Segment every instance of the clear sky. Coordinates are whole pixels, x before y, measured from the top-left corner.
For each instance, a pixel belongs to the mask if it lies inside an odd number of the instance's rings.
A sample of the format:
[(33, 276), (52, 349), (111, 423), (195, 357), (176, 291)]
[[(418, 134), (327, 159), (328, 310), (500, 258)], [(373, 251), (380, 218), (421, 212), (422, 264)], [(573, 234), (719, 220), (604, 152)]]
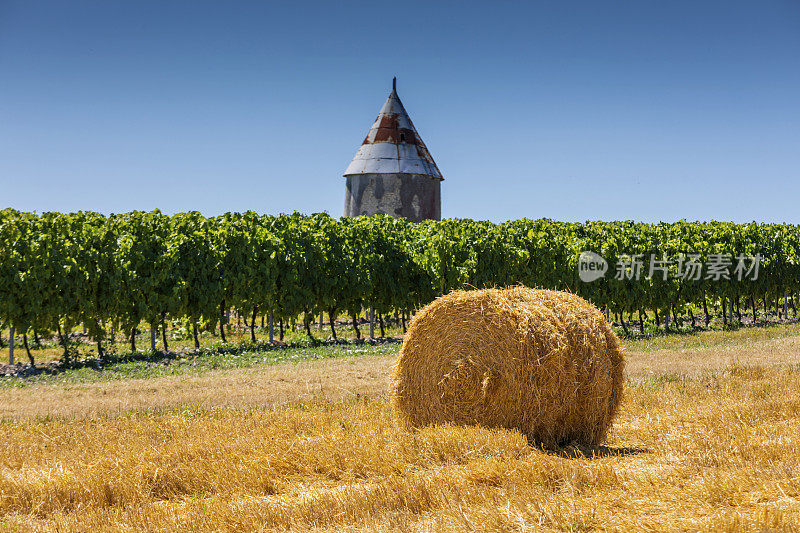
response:
[(0, 0), (0, 206), (33, 211), (95, 210), (106, 213), (158, 208), (169, 213), (196, 209), (210, 216), (229, 211), (342, 213), (345, 181), (342, 175), (390, 91), (392, 75), (398, 76), (398, 93), (443, 174), (443, 216), (495, 220), (545, 217), (576, 222), (589, 219), (770, 221), (800, 223), (800, 0), (693, 1), (605, 0), (535, 2), (301, 2), (165, 0), (79, 1)]

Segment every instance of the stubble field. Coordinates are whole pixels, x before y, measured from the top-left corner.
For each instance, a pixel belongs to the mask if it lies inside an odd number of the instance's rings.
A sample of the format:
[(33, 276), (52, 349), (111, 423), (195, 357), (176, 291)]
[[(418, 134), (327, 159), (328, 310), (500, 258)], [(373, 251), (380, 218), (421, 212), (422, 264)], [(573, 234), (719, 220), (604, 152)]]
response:
[(569, 448), (549, 452), (532, 447), (518, 433), (469, 427), (434, 427), (411, 433), (396, 427), (386, 400), (387, 375), (394, 356), (372, 355), (206, 372), (201, 374), (78, 383), (52, 383), (0, 388), (0, 529), (11, 531), (116, 531), (391, 530), (402, 531), (573, 530), (795, 530), (800, 522), (800, 336), (791, 327), (778, 337), (751, 332), (712, 333), (656, 343), (628, 342), (628, 380), (623, 408), (605, 447), (590, 450)]

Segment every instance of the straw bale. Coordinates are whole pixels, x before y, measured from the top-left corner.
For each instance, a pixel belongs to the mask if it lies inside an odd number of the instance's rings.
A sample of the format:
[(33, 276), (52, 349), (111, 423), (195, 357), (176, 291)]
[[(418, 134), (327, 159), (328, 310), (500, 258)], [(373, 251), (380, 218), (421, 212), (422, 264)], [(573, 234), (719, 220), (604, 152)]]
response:
[(391, 400), (395, 415), (406, 427), (418, 427), (445, 422), (517, 429), (532, 442), (548, 447), (572, 443), (595, 446), (604, 441), (622, 398), (624, 358), (618, 340), (602, 313), (590, 303), (575, 294), (519, 287), (451, 292), (423, 308), (412, 320), (391, 377)]

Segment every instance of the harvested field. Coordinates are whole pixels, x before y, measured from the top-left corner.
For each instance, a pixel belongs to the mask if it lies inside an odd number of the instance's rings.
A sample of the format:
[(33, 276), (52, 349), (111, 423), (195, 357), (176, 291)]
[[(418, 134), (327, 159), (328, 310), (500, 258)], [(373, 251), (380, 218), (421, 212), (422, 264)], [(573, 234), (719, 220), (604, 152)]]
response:
[[(397, 355), (347, 357), (305, 362), (211, 371), (200, 375), (186, 375), (89, 383), (54, 383), (29, 387), (0, 389), (0, 418), (115, 416), (141, 410), (160, 410), (186, 406), (209, 408), (214, 406), (256, 408), (299, 401), (318, 400), (335, 401), (362, 396), (383, 396), (388, 390), (390, 372)], [(642, 352), (637, 345), (626, 349), (626, 378), (632, 381), (697, 377), (710, 372), (721, 372), (738, 364), (770, 367), (800, 364), (800, 336), (761, 339), (760, 335), (756, 340), (740, 339), (739, 345), (713, 344), (707, 348), (673, 348)], [(708, 334), (718, 340), (719, 333)], [(695, 343), (698, 339), (690, 338), (685, 341)]]
[(364, 357), (283, 365), (255, 370), (218, 371), (203, 375), (62, 386), (46, 385), (0, 390), (2, 454), (0, 461), (0, 529), (15, 531), (127, 531), (131, 530), (238, 531), (294, 529), (430, 531), (441, 530), (793, 530), (800, 518), (800, 338), (792, 337), (702, 350), (630, 352), (625, 400), (605, 446), (591, 450), (565, 449), (552, 453), (530, 447), (519, 432), (442, 425), (410, 433), (396, 426), (385, 394), (392, 357)]

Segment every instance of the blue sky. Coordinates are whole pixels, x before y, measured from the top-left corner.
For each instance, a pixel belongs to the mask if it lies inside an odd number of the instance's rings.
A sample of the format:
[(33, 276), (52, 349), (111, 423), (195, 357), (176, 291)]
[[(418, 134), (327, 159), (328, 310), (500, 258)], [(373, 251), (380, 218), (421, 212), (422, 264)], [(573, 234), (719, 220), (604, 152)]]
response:
[(228, 211), (343, 213), (344, 171), (390, 91), (392, 76), (397, 75), (399, 95), (443, 173), (443, 216), (498, 220), (526, 217), (579, 221), (591, 219), (768, 221), (800, 223), (800, 2), (795, 0), (739, 1), (390, 2), (336, 2), (72, 1), (0, 1), (0, 206), (33, 211), (95, 210), (106, 213), (158, 208), (169, 213), (196, 209), (210, 216)]

